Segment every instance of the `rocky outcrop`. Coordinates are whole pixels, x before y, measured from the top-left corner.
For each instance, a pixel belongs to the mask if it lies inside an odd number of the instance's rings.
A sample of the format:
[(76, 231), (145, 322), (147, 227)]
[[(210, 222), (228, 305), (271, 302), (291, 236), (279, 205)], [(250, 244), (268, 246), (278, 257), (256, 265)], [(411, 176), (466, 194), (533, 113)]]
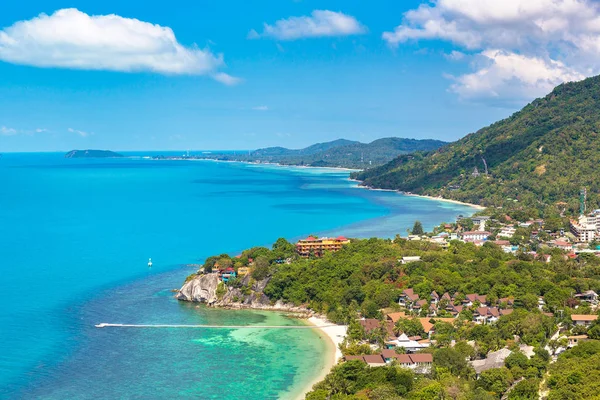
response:
[(263, 292), (270, 279), (269, 277), (260, 281), (253, 281), (250, 276), (246, 276), (241, 280), (242, 288), (235, 288), (221, 285), (220, 291), (226, 291), (218, 294), (220, 280), (216, 273), (210, 274), (201, 274), (187, 281), (177, 293), (175, 297), (182, 301), (201, 302), (213, 307), (217, 307), (235, 309), (250, 309), (280, 311), (292, 313), (305, 317), (313, 315), (312, 311), (304, 307), (285, 303), (280, 301), (272, 302)]

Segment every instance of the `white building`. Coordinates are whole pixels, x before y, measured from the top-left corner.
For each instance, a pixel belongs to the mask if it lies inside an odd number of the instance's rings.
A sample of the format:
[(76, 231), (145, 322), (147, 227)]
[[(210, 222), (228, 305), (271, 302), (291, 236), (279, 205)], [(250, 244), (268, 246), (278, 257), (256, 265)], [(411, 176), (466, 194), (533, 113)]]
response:
[(581, 215), (578, 220), (570, 220), (570, 229), (572, 234), (576, 237), (578, 242), (587, 243), (594, 241), (598, 237), (600, 236), (598, 233), (598, 218), (594, 215), (587, 216)]
[(462, 233), (462, 239), (466, 242), (471, 242), (483, 240), (487, 240), (487, 239), (491, 234), (490, 232), (484, 231), (470, 231)]
[(516, 231), (516, 229), (512, 226), (506, 226), (498, 233), (497, 237), (511, 238), (513, 237)]

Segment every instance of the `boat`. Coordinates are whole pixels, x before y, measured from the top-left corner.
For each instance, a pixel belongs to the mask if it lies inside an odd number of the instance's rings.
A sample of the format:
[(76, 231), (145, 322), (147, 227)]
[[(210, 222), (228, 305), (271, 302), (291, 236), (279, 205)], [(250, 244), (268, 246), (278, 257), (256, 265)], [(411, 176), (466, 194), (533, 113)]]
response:
[(150, 268), (151, 268), (153, 264), (152, 261), (151, 257), (150, 259), (149, 257), (148, 266)]

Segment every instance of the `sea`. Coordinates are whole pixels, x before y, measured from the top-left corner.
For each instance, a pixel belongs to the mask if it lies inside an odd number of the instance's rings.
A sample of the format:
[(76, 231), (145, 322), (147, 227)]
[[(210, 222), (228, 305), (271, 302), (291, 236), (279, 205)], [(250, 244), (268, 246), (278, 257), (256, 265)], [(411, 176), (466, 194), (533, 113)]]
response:
[(125, 158), (97, 159), (65, 159), (62, 153), (6, 153), (0, 160), (0, 399), (281, 399), (297, 397), (325, 366), (329, 342), (315, 330), (96, 328), (97, 323), (150, 324), (297, 325), (303, 323), (274, 312), (219, 310), (174, 300), (174, 292), (207, 256), (225, 253), (236, 255), (247, 247), (268, 246), (281, 236), (292, 241), (309, 234), (363, 237), (404, 235), (417, 219), (427, 228), (475, 212), (470, 206), (381, 191), (361, 190), (345, 170), (287, 167), (208, 161), (153, 160), (148, 157), (158, 153), (136, 152)]

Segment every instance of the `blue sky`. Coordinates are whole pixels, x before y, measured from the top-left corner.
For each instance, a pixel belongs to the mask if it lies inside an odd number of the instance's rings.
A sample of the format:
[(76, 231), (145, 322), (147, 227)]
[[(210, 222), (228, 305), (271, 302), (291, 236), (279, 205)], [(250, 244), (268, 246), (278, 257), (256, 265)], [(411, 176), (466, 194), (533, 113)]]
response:
[(0, 151), (59, 151), (82, 147), (121, 150), (186, 149), (248, 149), (276, 145), (300, 147), (341, 137), (364, 141), (390, 136), (454, 140), (508, 115), (561, 82), (580, 79), (597, 73), (600, 28), (598, 6), (590, 0), (439, 0), (431, 2), (386, 0), (367, 2), (359, 0), (325, 1), (298, 0), (165, 2), (145, 1), (25, 1), (0, 4)]

